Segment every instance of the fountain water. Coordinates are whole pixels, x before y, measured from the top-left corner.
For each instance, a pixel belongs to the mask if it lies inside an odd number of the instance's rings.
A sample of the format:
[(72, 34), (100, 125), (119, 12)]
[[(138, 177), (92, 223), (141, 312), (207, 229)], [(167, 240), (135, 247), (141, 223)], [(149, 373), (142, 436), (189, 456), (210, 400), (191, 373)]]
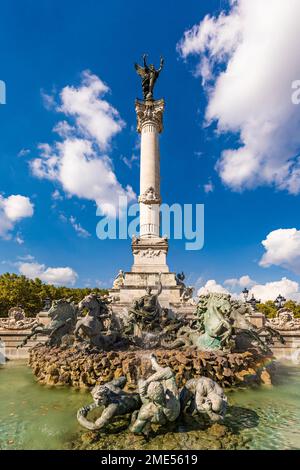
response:
[[(155, 433), (150, 440), (146, 441), (141, 437), (135, 437), (124, 429), (130, 424), (129, 419), (122, 418), (114, 424), (120, 432), (95, 435), (85, 432), (77, 422), (74, 411), (88, 403), (90, 395), (85, 391), (80, 392), (68, 387), (44, 387), (36, 383), (29, 368), (21, 361), (10, 361), (5, 366), (0, 368), (0, 449), (66, 449), (70, 448), (87, 449), (141, 449), (148, 450), (159, 449), (163, 450), (182, 449), (227, 449), (300, 449), (300, 367), (280, 366), (275, 387), (262, 387), (253, 389), (235, 390), (228, 391), (228, 410), (223, 423), (229, 432), (222, 436), (224, 430), (213, 426), (209, 428), (199, 421), (185, 416), (169, 429), (165, 429), (163, 433)], [(143, 359), (147, 359), (148, 353), (143, 353)]]

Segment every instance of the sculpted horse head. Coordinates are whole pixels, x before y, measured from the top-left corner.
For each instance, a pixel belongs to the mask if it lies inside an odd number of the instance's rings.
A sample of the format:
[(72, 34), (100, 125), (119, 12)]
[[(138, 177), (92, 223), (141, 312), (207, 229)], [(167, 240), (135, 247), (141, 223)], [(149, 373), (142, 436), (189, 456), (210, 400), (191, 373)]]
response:
[(231, 309), (231, 303), (230, 301), (231, 297), (229, 294), (217, 293), (210, 293), (208, 297), (207, 304), (207, 311), (210, 312), (216, 313), (216, 312), (222, 315), (227, 315), (230, 313)]
[(103, 313), (103, 310), (106, 310), (106, 305), (104, 301), (96, 294), (94, 293), (90, 293), (81, 300), (78, 305), (80, 311), (81, 311), (85, 308), (87, 309), (90, 316), (94, 316), (97, 317), (101, 316), (101, 313)]
[(82, 338), (92, 346), (103, 347), (107, 341), (104, 332), (108, 331), (110, 325), (111, 313), (108, 307), (107, 300), (100, 297), (95, 293), (90, 293), (82, 299), (78, 305), (79, 311), (86, 309), (88, 310), (88, 314), (78, 319), (75, 328), (74, 334), (76, 338), (80, 340)]
[(19, 347), (25, 346), (30, 338), (39, 335), (48, 335), (47, 345), (52, 346), (60, 346), (64, 337), (72, 334), (75, 326), (78, 312), (78, 309), (75, 303), (70, 299), (53, 300), (50, 310), (49, 308), (48, 314), (51, 320), (49, 324), (45, 326), (45, 325), (38, 323), (33, 327), (31, 333), (27, 335)]
[(197, 312), (200, 322), (203, 323), (209, 320), (210, 318), (223, 319), (224, 315), (228, 315), (231, 310), (230, 295), (221, 293), (208, 293), (210, 294), (200, 296), (197, 309)]
[(51, 307), (48, 312), (48, 314), (52, 321), (54, 321), (58, 320), (62, 322), (70, 319), (74, 319), (75, 321), (77, 314), (77, 309), (75, 303), (70, 299), (60, 299), (58, 300), (54, 300), (52, 303)]
[(211, 293), (200, 297), (197, 309), (198, 321), (200, 331), (205, 333), (206, 337), (217, 338), (221, 346), (228, 341), (232, 333), (232, 329), (229, 318), (231, 308), (230, 295), (221, 293)]

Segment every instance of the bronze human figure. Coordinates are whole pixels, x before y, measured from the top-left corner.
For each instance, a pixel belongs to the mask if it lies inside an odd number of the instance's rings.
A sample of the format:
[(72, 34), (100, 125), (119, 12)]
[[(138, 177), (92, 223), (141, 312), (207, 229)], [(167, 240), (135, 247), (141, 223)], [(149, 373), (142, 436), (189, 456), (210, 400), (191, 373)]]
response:
[(146, 294), (137, 300), (134, 301), (132, 306), (129, 311), (130, 323), (133, 325), (139, 325), (142, 330), (148, 327), (151, 330), (158, 323), (161, 312), (161, 307), (159, 303), (158, 298), (162, 291), (161, 273), (159, 273), (158, 289), (156, 293), (152, 293), (152, 288), (147, 286), (146, 290)]
[[(109, 424), (110, 424), (114, 417), (124, 415), (140, 409), (142, 402), (138, 393), (129, 393), (124, 391), (123, 389), (126, 383), (126, 377), (123, 376), (102, 385), (96, 385), (91, 392), (94, 402), (91, 404), (81, 408), (78, 410), (77, 415), (78, 422), (87, 429), (92, 430), (102, 430)], [(105, 407), (100, 417), (95, 422), (88, 419), (87, 416), (89, 412), (99, 407), (104, 407)]]
[(140, 397), (142, 404), (140, 410), (133, 413), (130, 429), (134, 434), (143, 434), (147, 436), (151, 430), (151, 424), (157, 424), (164, 425), (170, 422), (174, 422), (178, 417), (180, 413), (180, 407), (179, 392), (176, 384), (175, 375), (170, 367), (163, 367), (158, 364), (155, 354), (151, 354), (150, 359), (152, 367), (156, 372), (145, 380), (141, 379), (138, 384)]
[(182, 390), (180, 394), (181, 410), (184, 411), (188, 404), (189, 405), (188, 409), (191, 414), (205, 414), (209, 417), (211, 421), (222, 421), (226, 412), (227, 406), (227, 398), (221, 386), (211, 379), (203, 376), (188, 380)]
[(144, 98), (146, 100), (153, 100), (153, 91), (155, 83), (163, 67), (164, 61), (163, 57), (161, 57), (160, 62), (160, 67), (156, 70), (154, 65), (152, 64), (147, 65), (146, 60), (146, 53), (143, 56), (143, 63), (144, 67), (142, 67), (135, 62), (135, 68), (138, 74), (142, 79), (142, 86)]

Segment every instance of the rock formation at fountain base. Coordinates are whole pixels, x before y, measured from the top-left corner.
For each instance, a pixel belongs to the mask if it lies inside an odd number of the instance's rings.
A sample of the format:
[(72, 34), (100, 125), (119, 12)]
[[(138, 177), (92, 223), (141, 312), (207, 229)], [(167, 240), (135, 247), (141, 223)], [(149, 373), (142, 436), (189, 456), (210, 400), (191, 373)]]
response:
[[(104, 383), (123, 376), (127, 377), (127, 389), (132, 390), (136, 389), (138, 379), (149, 374), (150, 363), (146, 360), (150, 355), (152, 351), (148, 350), (96, 352), (92, 353), (73, 348), (63, 349), (41, 345), (31, 349), (29, 363), (39, 383), (48, 385), (61, 386), (65, 385), (77, 388), (89, 388), (97, 384)], [(208, 377), (216, 381), (223, 387), (229, 387), (244, 386), (256, 384), (271, 384), (275, 369), (275, 364), (272, 360), (272, 356), (264, 354), (254, 349), (250, 351), (238, 353), (208, 352), (203, 352), (191, 349), (177, 351), (156, 349), (154, 352), (162, 366), (169, 366), (174, 370), (177, 384), (180, 388), (191, 378), (202, 376)]]

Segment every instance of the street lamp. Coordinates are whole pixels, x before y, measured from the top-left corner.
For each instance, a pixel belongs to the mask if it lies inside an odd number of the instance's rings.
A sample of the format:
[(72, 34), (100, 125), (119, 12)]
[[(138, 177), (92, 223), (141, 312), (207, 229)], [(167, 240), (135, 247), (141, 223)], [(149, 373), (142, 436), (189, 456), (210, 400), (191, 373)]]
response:
[(274, 302), (275, 306), (278, 310), (281, 309), (286, 301), (286, 300), (280, 293), (277, 298), (276, 298)]
[(243, 295), (246, 303), (250, 304), (254, 311), (258, 310), (257, 309), (257, 304), (261, 303), (260, 302), (260, 300), (257, 300), (252, 293), (252, 296), (249, 301), (248, 298), (249, 294), (249, 290), (245, 287), (242, 292)]
[(260, 304), (261, 301), (256, 299), (255, 298), (253, 294), (252, 295), (252, 296), (250, 300), (246, 302), (248, 302), (250, 304), (254, 311), (258, 310), (257, 309), (257, 305)]
[(249, 290), (245, 287), (242, 292), (242, 293), (244, 297), (246, 303), (248, 298), (249, 292)]

